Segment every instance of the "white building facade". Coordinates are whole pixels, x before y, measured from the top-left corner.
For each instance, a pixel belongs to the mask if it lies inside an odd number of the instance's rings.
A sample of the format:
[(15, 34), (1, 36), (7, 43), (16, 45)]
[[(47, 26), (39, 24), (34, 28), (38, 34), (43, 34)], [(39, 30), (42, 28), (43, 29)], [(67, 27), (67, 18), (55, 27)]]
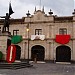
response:
[[(68, 62), (75, 61), (75, 15), (73, 11), (73, 16), (67, 16), (63, 17), (63, 16), (60, 17), (52, 15), (52, 12), (50, 11), (49, 15), (46, 15), (44, 11), (38, 10), (33, 13), (35, 14), (27, 17), (23, 17), (22, 19), (11, 19), (10, 23), (10, 27), (9, 30), (13, 36), (16, 35), (21, 35), (22, 37), (22, 41), (19, 43), (14, 45), (17, 45), (21, 47), (21, 54), (20, 59), (28, 59), (28, 39), (29, 41), (29, 59), (34, 61), (35, 59), (39, 61), (43, 61), (47, 60), (61, 62)], [(2, 31), (3, 24), (3, 20), (1, 18), (0, 23), (0, 31)], [(29, 32), (27, 32), (27, 25), (29, 28)]]

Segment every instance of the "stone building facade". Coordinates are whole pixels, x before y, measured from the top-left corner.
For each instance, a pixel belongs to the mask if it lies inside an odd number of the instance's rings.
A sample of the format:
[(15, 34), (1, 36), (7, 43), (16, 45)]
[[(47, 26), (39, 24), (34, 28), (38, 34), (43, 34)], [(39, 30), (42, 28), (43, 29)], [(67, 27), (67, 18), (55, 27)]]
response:
[[(24, 17), (21, 19), (11, 19), (10, 23), (10, 27), (9, 30), (11, 33), (11, 35), (21, 35), (23, 40), (19, 43), (15, 45), (19, 45), (21, 48), (21, 55), (20, 59), (28, 59), (28, 45), (29, 47), (29, 59), (31, 60), (35, 60), (36, 57), (36, 60), (42, 61), (49, 60), (58, 61), (62, 62), (62, 61), (66, 62), (75, 61), (75, 11), (74, 11), (72, 16), (62, 16), (60, 17), (56, 15), (52, 15), (52, 11), (49, 12), (49, 15), (46, 15), (44, 11), (38, 10), (36, 11), (35, 9), (34, 15), (29, 15), (31, 16)], [(2, 31), (3, 23), (3, 19), (0, 19), (0, 31)], [(29, 32), (27, 32), (27, 25), (29, 28)], [(63, 41), (64, 43), (60, 43), (60, 41)], [(66, 42), (65, 42), (65, 38), (68, 41)], [(29, 42), (29, 46), (28, 44)]]

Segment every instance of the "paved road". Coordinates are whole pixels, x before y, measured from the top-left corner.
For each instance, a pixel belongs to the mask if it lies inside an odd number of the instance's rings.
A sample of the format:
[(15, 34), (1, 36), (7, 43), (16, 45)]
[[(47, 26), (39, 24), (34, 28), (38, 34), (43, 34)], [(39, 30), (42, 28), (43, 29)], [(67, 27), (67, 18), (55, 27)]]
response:
[(75, 64), (70, 64), (66, 65), (62, 64), (64, 65), (60, 64), (46, 63), (39, 63), (37, 64), (33, 64), (33, 67), (28, 68), (24, 68), (15, 70), (9, 69), (0, 69), (0, 75), (75, 75)]

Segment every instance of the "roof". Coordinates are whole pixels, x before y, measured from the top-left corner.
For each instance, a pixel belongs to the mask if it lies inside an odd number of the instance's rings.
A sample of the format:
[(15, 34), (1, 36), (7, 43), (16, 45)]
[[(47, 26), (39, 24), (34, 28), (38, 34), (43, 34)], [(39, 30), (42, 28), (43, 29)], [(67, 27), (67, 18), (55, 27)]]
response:
[[(23, 24), (24, 22), (24, 18), (20, 19), (12, 19), (11, 17), (10, 22), (10, 24)], [(4, 23), (4, 19), (0, 19), (0, 25)]]
[(54, 19), (54, 21), (72, 21), (73, 20), (73, 16), (69, 16), (61, 17), (55, 16)]

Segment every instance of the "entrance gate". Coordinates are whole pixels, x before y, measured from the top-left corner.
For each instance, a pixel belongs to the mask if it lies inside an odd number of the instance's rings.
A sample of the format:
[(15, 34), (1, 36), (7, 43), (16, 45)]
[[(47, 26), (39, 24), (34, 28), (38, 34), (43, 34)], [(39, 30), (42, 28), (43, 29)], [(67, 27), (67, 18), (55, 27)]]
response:
[(59, 46), (56, 48), (56, 62), (70, 62), (71, 60), (71, 51), (70, 47), (63, 45)]
[(43, 46), (37, 45), (36, 45), (32, 47), (31, 52), (31, 60), (35, 61), (34, 60), (36, 59), (36, 61), (44, 61), (45, 54), (45, 50)]

